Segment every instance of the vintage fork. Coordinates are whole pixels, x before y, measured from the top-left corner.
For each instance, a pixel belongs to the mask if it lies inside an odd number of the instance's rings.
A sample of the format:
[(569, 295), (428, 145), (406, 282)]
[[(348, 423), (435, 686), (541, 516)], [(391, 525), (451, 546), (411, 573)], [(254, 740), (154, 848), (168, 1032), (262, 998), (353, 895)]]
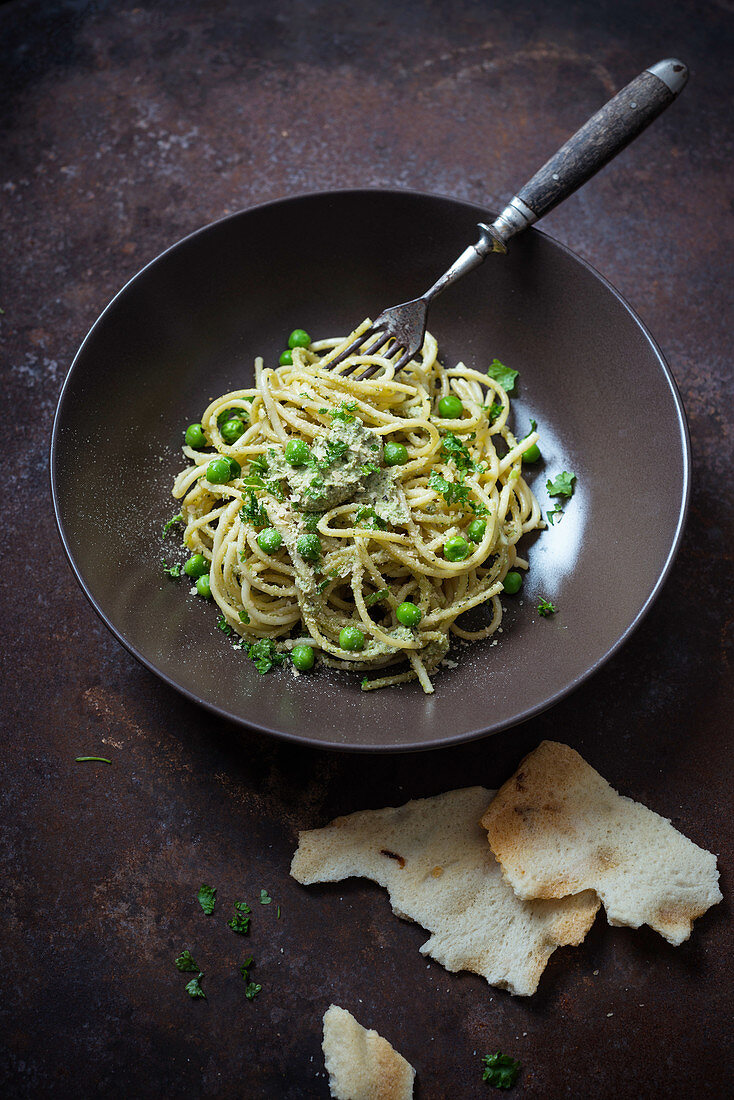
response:
[[(594, 114), (535, 174), (515, 196), (491, 225), (479, 222), (480, 236), (476, 244), (469, 246), (440, 278), (419, 298), (385, 309), (364, 333), (322, 366), (328, 369), (338, 366), (373, 338), (378, 337), (363, 352), (368, 355), (378, 354), (390, 341), (395, 341), (389, 352), (396, 371), (404, 367), (423, 345), (428, 308), (431, 301), (465, 274), (483, 262), (489, 253), (505, 253), (510, 239), (543, 216), (579, 188), (642, 132), (676, 98), (687, 82), (689, 69), (677, 59), (665, 59), (645, 70)], [(359, 376), (359, 380), (367, 379), (381, 369), (382, 364), (372, 364)], [(347, 376), (359, 367), (355, 363), (340, 373)]]

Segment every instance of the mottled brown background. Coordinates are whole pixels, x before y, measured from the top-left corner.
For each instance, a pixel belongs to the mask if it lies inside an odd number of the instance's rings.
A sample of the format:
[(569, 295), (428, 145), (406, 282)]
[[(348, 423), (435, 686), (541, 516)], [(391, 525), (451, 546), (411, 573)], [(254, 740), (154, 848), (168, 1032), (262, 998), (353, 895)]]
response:
[[(458, 0), (335, 2), (39, 2), (15, 0), (0, 7), (3, 424), (4, 444), (2, 902), (0, 1021), (4, 1096), (325, 1098), (319, 1019), (332, 999), (390, 1038), (419, 1070), (419, 1098), (482, 1097), (478, 1056), (499, 1046), (524, 1062), (517, 1096), (605, 1098), (731, 1096), (731, 699), (732, 393), (727, 307), (730, 253), (731, 2), (538, 0), (517, 4)], [(601, 270), (637, 308), (662, 345), (684, 397), (692, 435), (694, 475), (690, 519), (677, 563), (655, 608), (622, 652), (576, 693), (522, 728), (449, 752), (389, 758), (330, 755), (250, 737), (185, 701), (136, 664), (100, 624), (72, 578), (56, 535), (48, 490), (48, 442), (56, 395), (81, 338), (114, 291), (170, 242), (231, 210), (304, 190), (361, 185), (406, 185), (497, 206), (615, 89), (658, 58), (677, 54), (690, 64), (693, 77), (681, 100), (616, 163), (548, 219), (545, 228)], [(527, 750), (549, 735), (573, 744), (618, 787), (671, 818), (689, 837), (720, 854), (725, 902), (699, 922), (689, 943), (675, 950), (649, 930), (610, 929), (601, 917), (583, 947), (556, 952), (533, 1000), (513, 999), (470, 974), (450, 975), (417, 954), (425, 933), (392, 917), (384, 892), (361, 881), (305, 892), (287, 876), (297, 827), (322, 824), (334, 815), (477, 782), (498, 785)], [(225, 927), (226, 908), (266, 886), (283, 911), (258, 907), (245, 945)], [(172, 960), (184, 946), (192, 949), (206, 973), (207, 1002), (190, 1002)], [(251, 949), (264, 993), (247, 1003), (235, 967)], [(217, 884), (222, 905), (208, 920), (194, 902), (200, 881)], [(81, 751), (111, 756), (112, 767), (74, 764)]]

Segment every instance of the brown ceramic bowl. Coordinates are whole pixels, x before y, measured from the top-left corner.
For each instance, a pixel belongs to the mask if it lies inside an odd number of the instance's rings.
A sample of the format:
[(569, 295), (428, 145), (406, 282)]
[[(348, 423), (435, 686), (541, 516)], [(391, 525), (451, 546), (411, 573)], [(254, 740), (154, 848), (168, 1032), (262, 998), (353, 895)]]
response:
[[(492, 215), (467, 203), (413, 192), (360, 190), (306, 195), (243, 211), (193, 233), (149, 264), (109, 304), (86, 338), (65, 381), (54, 426), (51, 461), (54, 502), (62, 540), (79, 582), (102, 619), (131, 652), (166, 682), (216, 713), (273, 735), (332, 748), (380, 751), (438, 747), (501, 730), (546, 709), (591, 675), (629, 636), (661, 588), (680, 539), (687, 504), (690, 460), (684, 412), (673, 379), (652, 337), (616, 291), (587, 264), (542, 233), (531, 229), (512, 242), (508, 256), (491, 258), (433, 304), (429, 322), (446, 360), (481, 368), (495, 356), (520, 372), (514, 417), (519, 435), (532, 416), (538, 421), (544, 461), (528, 475), (544, 511), (550, 506), (545, 481), (565, 468), (577, 472), (578, 486), (561, 523), (537, 536), (528, 548), (531, 568), (520, 595), (507, 598), (503, 632), (492, 642), (454, 648), (458, 666), (435, 675), (435, 695), (425, 696), (416, 683), (363, 695), (358, 676), (324, 670), (297, 679), (287, 667), (263, 676), (216, 628), (217, 610), (161, 574), (162, 552), (175, 553), (176, 538), (161, 544), (161, 522), (175, 512), (169, 489), (181, 462), (182, 431), (216, 395), (251, 383), (254, 356), (274, 364), (292, 327), (303, 327), (315, 336), (345, 334), (365, 316), (423, 291), (476, 235), (475, 223)], [(553, 601), (559, 613), (544, 620), (536, 611), (540, 596)]]

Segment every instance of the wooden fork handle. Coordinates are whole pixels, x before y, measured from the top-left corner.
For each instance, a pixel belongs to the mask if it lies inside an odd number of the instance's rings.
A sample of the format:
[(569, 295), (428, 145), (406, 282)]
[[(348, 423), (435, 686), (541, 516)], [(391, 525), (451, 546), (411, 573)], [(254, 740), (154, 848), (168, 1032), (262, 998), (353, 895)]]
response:
[(688, 70), (684, 63), (675, 59), (668, 59), (648, 68), (619, 92), (587, 121), (535, 174), (516, 195), (494, 224), (504, 242), (526, 226), (539, 219), (579, 188), (632, 141), (677, 97), (688, 79)]

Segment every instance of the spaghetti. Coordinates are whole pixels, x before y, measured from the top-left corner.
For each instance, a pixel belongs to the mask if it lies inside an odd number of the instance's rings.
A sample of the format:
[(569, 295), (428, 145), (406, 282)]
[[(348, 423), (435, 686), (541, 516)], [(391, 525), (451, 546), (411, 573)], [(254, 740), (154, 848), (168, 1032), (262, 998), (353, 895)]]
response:
[[(507, 426), (510, 398), (497, 380), (461, 364), (447, 370), (438, 361), (436, 340), (427, 333), (421, 352), (397, 375), (387, 355), (367, 355), (364, 347), (330, 371), (327, 364), (369, 327), (368, 320), (347, 338), (323, 340), (292, 349), (292, 363), (272, 369), (255, 360), (255, 387), (228, 393), (211, 402), (200, 421), (208, 450), (186, 445), (183, 451), (190, 464), (177, 476), (172, 495), (182, 501), (186, 546), (209, 562), (209, 587), (227, 625), (252, 647), (268, 638), (278, 656), (305, 645), (312, 647), (325, 665), (378, 674), (361, 682), (365, 691), (417, 678), (426, 693), (434, 691), (430, 677), (448, 652), (450, 633), (471, 642), (491, 636), (501, 623), (500, 593), (508, 570), (528, 567), (515, 548), (522, 534), (543, 526), (539, 506), (521, 474), (522, 455), (537, 442), (536, 431), (518, 441)], [(487, 604), (487, 622), (473, 630), (457, 621), (466, 611)], [(242, 422), (240, 436), (229, 444), (221, 432), (234, 417)], [(376, 364), (380, 370), (368, 380), (359, 381), (360, 367)]]

